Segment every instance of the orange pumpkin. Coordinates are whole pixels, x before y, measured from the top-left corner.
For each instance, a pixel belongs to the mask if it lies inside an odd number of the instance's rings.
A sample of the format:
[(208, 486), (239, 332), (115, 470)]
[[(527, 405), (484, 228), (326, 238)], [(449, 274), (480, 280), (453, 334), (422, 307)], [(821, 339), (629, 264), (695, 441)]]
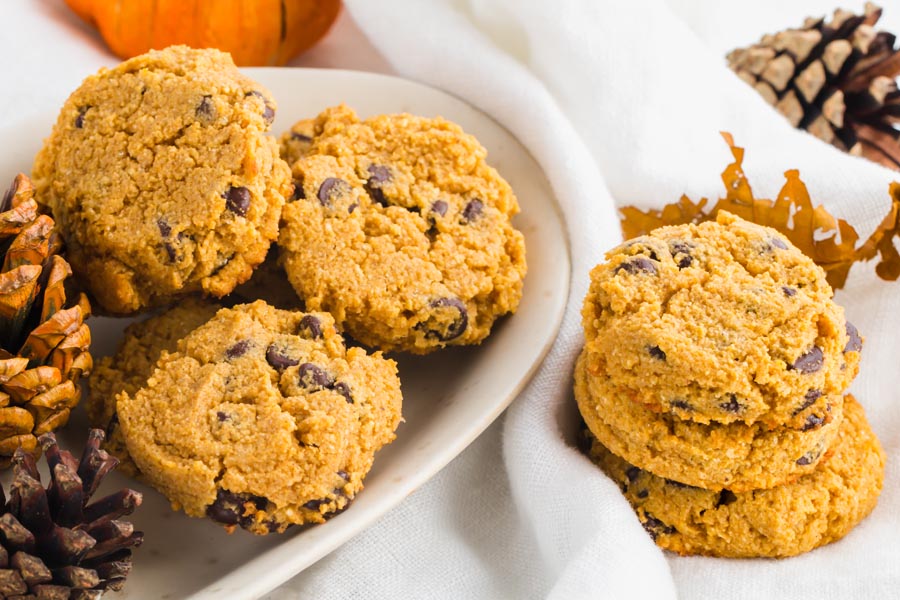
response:
[(83, 19), (97, 28), (111, 50), (122, 58), (129, 58), (155, 48), (159, 49), (174, 44), (184, 44), (199, 48), (213, 47), (230, 52), (238, 65), (282, 65), (299, 53), (309, 48), (325, 35), (339, 13), (341, 0), (65, 0), (69, 7)]

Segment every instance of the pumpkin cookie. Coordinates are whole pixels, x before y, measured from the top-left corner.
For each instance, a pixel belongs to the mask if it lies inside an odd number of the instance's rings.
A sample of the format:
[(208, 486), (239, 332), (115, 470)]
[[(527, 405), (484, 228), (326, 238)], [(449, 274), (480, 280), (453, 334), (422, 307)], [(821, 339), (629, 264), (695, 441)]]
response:
[(394, 439), (394, 432), (400, 420), (401, 396), (396, 364), (377, 353), (368, 356), (362, 348), (346, 348), (329, 314), (281, 311), (260, 301), (223, 310), (180, 341), (176, 353), (163, 353), (145, 386), (133, 394), (124, 392), (118, 396), (117, 409), (126, 447), (146, 480), (168, 497), (174, 507), (192, 516), (206, 516), (230, 528), (238, 525), (257, 534), (281, 531), (293, 524), (317, 523), (344, 509), (359, 491), (377, 450)]
[(509, 186), (486, 161), (486, 151), (475, 139), (450, 122), (407, 115), (386, 115), (360, 121), (351, 109), (341, 106), (324, 111), (314, 122), (312, 130), (303, 121), (294, 128), (311, 133), (298, 142), (296, 130), (281, 142), (288, 157), (300, 156), (292, 165), (296, 200), (285, 205), (278, 244), (286, 274), (308, 310), (325, 310), (333, 314), (337, 322), (361, 343), (382, 349), (426, 353), (446, 345), (479, 344), (489, 333), (496, 319), (517, 309), (526, 268), (523, 236), (509, 222), (519, 207)]
[(35, 159), (33, 173), (39, 201), (49, 206), (65, 238), (72, 267), (105, 312), (126, 314), (170, 301), (173, 297), (197, 291), (221, 297), (250, 277), (253, 268), (263, 261), (270, 244), (277, 236), (278, 222), (285, 197), (291, 194), (289, 167), (279, 158), (276, 139), (266, 134), (274, 118), (275, 104), (268, 91), (239, 72), (228, 55), (215, 50), (198, 50), (177, 46), (139, 56), (87, 78), (65, 103), (52, 133)]
[(652, 409), (702, 423), (761, 422), (767, 426), (803, 429), (810, 404), (819, 415), (828, 399), (843, 393), (857, 372), (861, 338), (832, 299), (833, 294), (822, 269), (773, 229), (755, 225), (722, 211), (715, 222), (661, 228), (632, 240), (606, 253), (607, 260), (592, 271), (590, 288), (583, 311), (587, 351), (598, 370), (605, 372), (615, 387), (635, 390), (634, 399)]
[(862, 407), (849, 395), (844, 401), (845, 413), (834, 447), (834, 453), (812, 472), (791, 483), (770, 489), (736, 493), (729, 490), (714, 491), (691, 487), (658, 477), (629, 464), (612, 453), (591, 437), (587, 440), (591, 458), (619, 484), (646, 529), (660, 547), (685, 555), (695, 554), (726, 557), (784, 557), (796, 555), (840, 539), (873, 510), (883, 485), (885, 454), (867, 422)]
[(808, 427), (799, 430), (782, 427), (769, 429), (759, 423), (704, 424), (653, 411), (633, 400), (637, 392), (614, 388), (604, 373), (595, 371), (586, 354), (582, 352), (575, 370), (575, 396), (581, 413), (589, 429), (611, 451), (647, 471), (680, 483), (715, 490), (727, 489), (737, 492), (780, 485), (812, 472), (825, 456), (838, 431), (842, 415), (843, 397), (835, 396), (829, 399), (821, 414), (808, 414)]
[(86, 404), (86, 410), (92, 426), (106, 430), (105, 449), (120, 460), (119, 470), (131, 476), (137, 475), (137, 469), (129, 455), (119, 428), (116, 410), (116, 396), (122, 392), (133, 395), (145, 385), (163, 351), (174, 352), (179, 340), (211, 318), (222, 307), (218, 304), (194, 298), (187, 298), (174, 307), (159, 315), (131, 325), (125, 330), (123, 339), (114, 355), (101, 358), (96, 365), (89, 381), (90, 392)]

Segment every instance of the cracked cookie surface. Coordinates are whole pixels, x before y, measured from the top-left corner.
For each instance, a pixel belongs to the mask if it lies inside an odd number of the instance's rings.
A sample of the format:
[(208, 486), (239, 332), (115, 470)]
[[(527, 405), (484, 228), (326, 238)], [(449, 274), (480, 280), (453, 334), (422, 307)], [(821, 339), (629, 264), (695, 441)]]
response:
[(633, 400), (634, 392), (615, 388), (604, 373), (597, 371), (583, 352), (576, 365), (574, 393), (580, 412), (590, 430), (604, 446), (633, 465), (677, 483), (715, 490), (727, 489), (736, 492), (781, 485), (813, 471), (821, 461), (826, 459), (831, 444), (837, 434), (843, 413), (843, 396), (830, 397), (821, 414), (812, 413), (806, 418), (812, 425), (804, 429), (792, 429), (782, 426), (770, 429), (759, 423), (704, 424), (653, 411)]
[(873, 510), (883, 485), (885, 455), (866, 419), (863, 409), (851, 395), (844, 401), (845, 413), (834, 446), (834, 453), (813, 471), (791, 483), (770, 489), (735, 493), (729, 490), (713, 491), (678, 484), (635, 467), (612, 453), (591, 436), (586, 439), (591, 457), (621, 488), (647, 531), (661, 547), (682, 554), (695, 554), (726, 557), (782, 557), (793, 556), (840, 539)]
[(345, 509), (361, 488), (377, 450), (394, 439), (394, 431), (400, 422), (401, 396), (396, 364), (377, 353), (369, 355), (361, 348), (346, 348), (329, 314), (280, 311), (260, 301), (223, 310), (180, 341), (176, 353), (163, 353), (146, 385), (134, 394), (120, 393), (116, 406), (127, 449), (145, 478), (169, 498), (174, 507), (192, 516), (206, 516), (230, 528), (240, 526), (258, 535), (282, 530), (293, 524), (318, 523)]
[(96, 362), (89, 381), (89, 393), (85, 406), (91, 425), (106, 430), (106, 439), (102, 447), (120, 460), (119, 470), (131, 476), (137, 476), (138, 470), (128, 453), (118, 422), (116, 410), (116, 396), (122, 392), (132, 395), (145, 386), (163, 351), (172, 352), (176, 350), (178, 341), (214, 316), (222, 305), (196, 298), (187, 298), (163, 313), (127, 327), (122, 340), (114, 355), (101, 358)]
[(761, 422), (770, 427), (786, 426), (802, 430), (810, 410), (821, 412), (827, 399), (843, 393), (857, 372), (862, 339), (832, 299), (833, 293), (821, 268), (773, 229), (755, 225), (722, 211), (715, 222), (661, 228), (629, 241), (606, 253), (606, 261), (594, 268), (582, 315), (588, 355), (616, 386), (635, 391), (635, 400), (656, 411), (703, 423)]
[(228, 55), (215, 50), (196, 50), (178, 46), (142, 55), (88, 77), (64, 104), (52, 133), (35, 159), (33, 174), (38, 200), (50, 208), (66, 241), (69, 262), (104, 311), (124, 315), (170, 301), (172, 297), (197, 291), (221, 297), (250, 277), (253, 267), (262, 262), (276, 236), (282, 206), (291, 189), (289, 168), (278, 156), (277, 140), (266, 134), (274, 117), (275, 103), (268, 91), (239, 72)]
[(285, 206), (278, 243), (285, 272), (308, 310), (330, 311), (351, 336), (364, 344), (381, 349), (425, 353), (447, 345), (478, 344), (488, 335), (496, 319), (517, 310), (526, 269), (524, 239), (509, 220), (518, 210), (517, 200), (507, 182), (486, 162), (486, 151), (476, 139), (448, 121), (405, 115), (384, 115), (360, 121), (351, 109), (341, 106), (326, 110), (313, 121), (302, 121), (282, 138), (282, 153), (293, 161), (294, 199)]

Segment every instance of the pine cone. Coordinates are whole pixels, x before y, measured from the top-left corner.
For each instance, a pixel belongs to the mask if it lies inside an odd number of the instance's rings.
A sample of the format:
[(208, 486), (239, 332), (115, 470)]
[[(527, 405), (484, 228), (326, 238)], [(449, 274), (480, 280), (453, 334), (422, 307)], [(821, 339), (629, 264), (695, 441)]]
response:
[(860, 155), (891, 168), (900, 169), (900, 134), (893, 128), (900, 120), (900, 96), (895, 79), (900, 70), (900, 51), (894, 49), (895, 35), (872, 28), (881, 16), (882, 9), (868, 2), (861, 16), (838, 8), (829, 23), (823, 18), (808, 18), (802, 27), (764, 36), (760, 42), (748, 48), (736, 49), (727, 55), (728, 64), (741, 78), (751, 85), (795, 126), (801, 128), (851, 154)]
[(52, 476), (47, 489), (41, 485), (34, 455), (20, 448), (14, 454), (14, 475), (8, 503), (0, 487), (0, 502), (4, 505), (0, 515), (0, 598), (73, 599), (100, 598), (106, 589), (121, 590), (131, 567), (132, 548), (141, 544), (144, 534), (135, 531), (131, 522), (117, 520), (124, 515), (130, 514), (141, 504), (141, 494), (128, 488), (87, 504), (104, 477), (116, 467), (118, 460), (99, 448), (104, 436), (102, 430), (92, 429), (80, 462), (68, 452), (58, 448), (54, 434), (46, 433), (39, 438)]
[(37, 436), (63, 426), (82, 395), (78, 380), (92, 368), (92, 360), (88, 350), (91, 339), (89, 329), (83, 320), (91, 313), (89, 304), (83, 293), (67, 304), (66, 283), (72, 272), (68, 263), (60, 256), (61, 242), (51, 217), (41, 213), (33, 197), (34, 189), (27, 175), (19, 174), (0, 204), (0, 370), (0, 468), (8, 468), (12, 454), (20, 447), (32, 452), (37, 452)]

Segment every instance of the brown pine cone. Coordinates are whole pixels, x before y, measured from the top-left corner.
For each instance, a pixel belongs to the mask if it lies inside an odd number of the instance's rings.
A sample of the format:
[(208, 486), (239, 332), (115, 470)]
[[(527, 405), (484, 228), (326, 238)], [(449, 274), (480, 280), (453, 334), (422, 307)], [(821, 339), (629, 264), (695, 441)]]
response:
[(900, 94), (895, 79), (900, 72), (900, 51), (894, 48), (896, 35), (873, 29), (883, 10), (868, 2), (862, 15), (839, 9), (827, 23), (824, 18), (808, 18), (802, 27), (764, 36), (756, 45), (731, 51), (727, 56), (729, 67), (754, 88), (795, 126), (801, 128), (851, 154), (860, 155), (891, 168), (900, 169), (900, 133), (894, 127), (900, 120)]
[(74, 599), (100, 598), (106, 589), (121, 590), (131, 567), (132, 548), (141, 544), (144, 534), (135, 531), (131, 522), (119, 520), (122, 516), (132, 513), (142, 500), (140, 493), (127, 488), (88, 504), (104, 477), (116, 467), (118, 461), (99, 448), (104, 436), (100, 429), (90, 431), (86, 447), (79, 462), (67, 451), (58, 448), (54, 433), (45, 433), (40, 440), (51, 474), (51, 481), (46, 488), (42, 487), (34, 456), (20, 447), (14, 454), (14, 476), (8, 500), (0, 487), (0, 502), (4, 505), (0, 515), (0, 598)]
[(70, 294), (66, 288), (72, 273), (70, 266), (60, 254), (62, 245), (51, 217), (42, 213), (34, 199), (34, 189), (27, 175), (19, 174), (0, 202), (0, 364), (0, 468), (8, 467), (14, 452), (20, 447), (31, 452), (37, 452), (37, 437), (66, 424), (71, 410), (78, 403), (81, 393), (79, 379), (92, 368), (92, 359), (88, 351), (91, 339), (89, 327), (83, 321), (90, 313), (90, 305), (83, 294)]

